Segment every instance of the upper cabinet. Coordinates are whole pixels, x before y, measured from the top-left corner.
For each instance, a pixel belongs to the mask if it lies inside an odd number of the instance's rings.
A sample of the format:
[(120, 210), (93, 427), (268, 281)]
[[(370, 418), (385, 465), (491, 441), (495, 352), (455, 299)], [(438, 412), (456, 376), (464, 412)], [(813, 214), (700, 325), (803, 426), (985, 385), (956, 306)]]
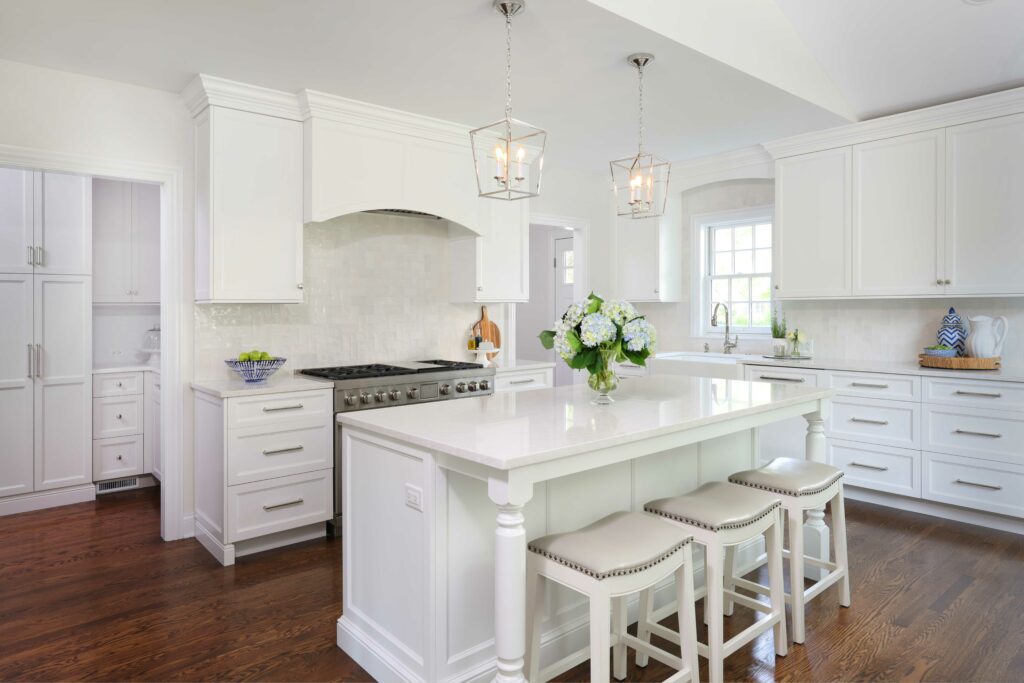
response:
[(946, 215), (944, 277), (948, 279), (947, 293), (954, 294), (1024, 295), (1024, 269), (1019, 260), (1024, 251), (1024, 230), (1021, 226), (1024, 208), (1024, 114), (1018, 114), (946, 128)]
[(776, 162), (776, 189), (774, 263), (775, 299), (848, 296), (851, 290), (850, 263), (852, 159), (850, 147), (845, 147), (781, 159)]
[(273, 116), (210, 105), (196, 119), (196, 302), (247, 303), (299, 303), (303, 302), (302, 259), (303, 134), (301, 122)]
[(626, 216), (618, 216), (615, 225), (615, 272), (617, 297), (633, 302), (678, 302), (682, 300), (682, 247), (683, 231), (680, 221), (678, 197), (669, 197), (665, 213), (662, 217), (636, 219)]
[(68, 174), (10, 169), (0, 169), (0, 272), (75, 275), (88, 275), (92, 274), (91, 205), (91, 178)]
[(159, 245), (160, 223), (160, 191), (157, 185), (100, 179), (93, 179), (93, 243), (94, 273), (93, 294), (95, 303), (138, 303), (155, 304), (160, 302), (160, 256)]
[(521, 255), (529, 253), (529, 200), (504, 201), (481, 199), (479, 205), (480, 218), (477, 224), (487, 233), (479, 236), (460, 228), (451, 228), (449, 275), (452, 302), (498, 303), (503, 302), (527, 302), (529, 298), (529, 282), (528, 261)]

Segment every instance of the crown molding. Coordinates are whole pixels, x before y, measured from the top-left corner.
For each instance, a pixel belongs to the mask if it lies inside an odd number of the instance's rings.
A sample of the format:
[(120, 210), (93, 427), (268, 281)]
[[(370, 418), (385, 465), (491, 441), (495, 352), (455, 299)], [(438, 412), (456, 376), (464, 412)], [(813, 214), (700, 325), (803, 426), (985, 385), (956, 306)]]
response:
[(218, 106), (299, 121), (303, 120), (298, 98), (293, 94), (203, 74), (199, 74), (180, 92), (185, 104), (193, 117), (197, 116), (210, 106)]
[(772, 158), (760, 144), (749, 147), (683, 161), (672, 162), (671, 191), (682, 191), (714, 182), (746, 178), (774, 178), (774, 164)]
[(322, 119), (372, 129), (416, 137), (438, 142), (468, 146), (470, 127), (452, 122), (316, 91), (306, 89), (298, 92), (301, 120)]
[(866, 142), (1024, 112), (1024, 87), (1021, 87), (963, 100), (799, 135), (764, 143), (764, 147), (774, 159)]

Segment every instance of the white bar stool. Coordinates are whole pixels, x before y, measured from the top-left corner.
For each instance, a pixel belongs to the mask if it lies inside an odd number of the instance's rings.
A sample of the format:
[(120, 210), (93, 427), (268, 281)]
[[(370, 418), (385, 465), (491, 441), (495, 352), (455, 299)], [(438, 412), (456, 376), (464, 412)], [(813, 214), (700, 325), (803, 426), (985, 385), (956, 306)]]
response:
[[(835, 583), (841, 582), (839, 602), (842, 607), (850, 607), (849, 572), (842, 479), (844, 471), (823, 463), (793, 458), (777, 458), (761, 468), (735, 473), (729, 477), (729, 481), (743, 486), (770, 492), (779, 497), (788, 520), (790, 549), (783, 554), (789, 557), (791, 588), (791, 594), (786, 593), (786, 599), (792, 606), (792, 637), (797, 644), (805, 641), (805, 604)], [(804, 512), (823, 507), (827, 502), (832, 514), (832, 531), (836, 562), (824, 561), (804, 555), (803, 542)], [(763, 585), (732, 576), (732, 567), (727, 559), (727, 581), (738, 587), (762, 594), (767, 590)], [(801, 590), (804, 586), (805, 564), (825, 569), (828, 573), (809, 588)]]
[[(708, 627), (708, 644), (697, 643), (697, 653), (708, 659), (710, 683), (721, 683), (724, 678), (724, 659), (769, 629), (773, 627), (776, 655), (785, 656), (789, 650), (786, 633), (782, 557), (782, 528), (777, 497), (729, 482), (709, 482), (682, 496), (651, 501), (645, 505), (645, 510), (671, 520), (705, 547), (705, 617)], [(769, 606), (723, 587), (723, 551), (764, 534), (766, 539), (770, 583)], [(731, 600), (754, 610), (767, 613), (737, 635), (724, 642), (723, 601), (727, 597)], [(647, 591), (642, 599), (637, 637), (647, 643), (652, 633), (670, 640), (674, 640), (674, 634), (657, 623), (651, 610), (651, 596)], [(688, 596), (680, 595), (676, 603), (683, 609), (691, 609)], [(638, 666), (647, 663), (638, 652)]]
[[(693, 607), (692, 537), (673, 525), (649, 514), (622, 511), (614, 513), (576, 531), (549, 535), (530, 542), (527, 563), (527, 617), (528, 643), (525, 666), (530, 683), (542, 683), (584, 661), (589, 656), (592, 681), (608, 682), (610, 670), (609, 650), (613, 645), (614, 675), (619, 681), (626, 677), (626, 645), (657, 659), (678, 671), (667, 681), (698, 681), (695, 611)], [(590, 597), (590, 645), (540, 670), (540, 639), (547, 578)], [(652, 587), (674, 573), (678, 594), (688, 596), (689, 611), (681, 611), (676, 639), (683, 644), (679, 657), (627, 634), (626, 596)]]

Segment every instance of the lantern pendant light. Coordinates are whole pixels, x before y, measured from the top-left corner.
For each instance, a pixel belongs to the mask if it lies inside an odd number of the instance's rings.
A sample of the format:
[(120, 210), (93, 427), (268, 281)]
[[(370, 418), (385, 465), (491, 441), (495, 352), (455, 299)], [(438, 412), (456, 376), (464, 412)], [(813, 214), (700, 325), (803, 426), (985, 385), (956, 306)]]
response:
[(470, 135), (477, 180), (479, 196), (505, 200), (512, 200), (534, 197), (540, 194), (544, 152), (547, 132), (512, 117), (511, 70), (511, 19), (525, 9), (525, 0), (495, 0), (493, 7), (505, 17), (506, 29), (506, 101), (504, 118), (492, 124), (470, 131)]
[(638, 77), (639, 111), (638, 150), (635, 156), (610, 162), (610, 166), (617, 216), (629, 216), (636, 219), (661, 216), (665, 209), (671, 164), (658, 156), (644, 152), (644, 121), (643, 80), (645, 67), (653, 61), (654, 55), (647, 53), (637, 53), (629, 56), (626, 60), (637, 69)]

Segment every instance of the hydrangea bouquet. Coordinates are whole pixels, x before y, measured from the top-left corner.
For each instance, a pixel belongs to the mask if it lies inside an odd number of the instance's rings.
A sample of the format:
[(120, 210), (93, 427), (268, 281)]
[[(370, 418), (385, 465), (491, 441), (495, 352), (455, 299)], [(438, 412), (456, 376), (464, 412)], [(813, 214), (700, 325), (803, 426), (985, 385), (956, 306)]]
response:
[(606, 301), (591, 293), (585, 302), (571, 304), (553, 329), (541, 332), (540, 340), (545, 349), (554, 349), (571, 368), (589, 371), (588, 386), (599, 393), (594, 403), (607, 404), (613, 400), (607, 395), (617, 387), (618, 383), (611, 363), (629, 361), (642, 367), (651, 354), (655, 343), (655, 328), (627, 301)]

